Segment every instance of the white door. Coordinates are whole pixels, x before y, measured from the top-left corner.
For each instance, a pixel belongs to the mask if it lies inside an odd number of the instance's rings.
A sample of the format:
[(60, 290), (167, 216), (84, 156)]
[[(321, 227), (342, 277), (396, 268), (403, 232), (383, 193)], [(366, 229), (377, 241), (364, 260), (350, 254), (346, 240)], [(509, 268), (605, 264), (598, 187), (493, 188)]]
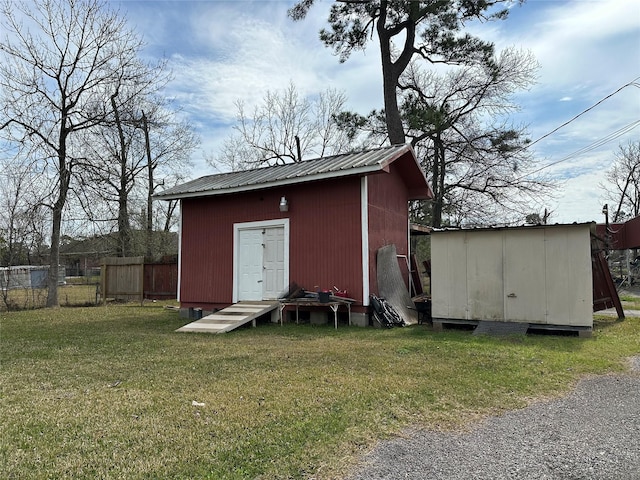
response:
[(284, 227), (271, 227), (263, 230), (264, 253), (263, 258), (264, 273), (263, 278), (264, 282), (263, 299), (276, 299), (284, 289), (285, 266), (284, 247), (285, 242)]
[(239, 231), (238, 245), (239, 249), (238, 262), (238, 300), (262, 300), (263, 292), (263, 240), (262, 229), (248, 229)]
[(238, 242), (238, 301), (247, 300), (253, 301), (267, 299), (275, 299), (285, 288), (285, 230), (282, 226), (271, 227), (243, 229), (239, 231)]
[(505, 231), (504, 244), (504, 317), (507, 321), (524, 322), (546, 322), (546, 302), (545, 293), (546, 289), (545, 268), (545, 233), (543, 229), (536, 230), (523, 230)]

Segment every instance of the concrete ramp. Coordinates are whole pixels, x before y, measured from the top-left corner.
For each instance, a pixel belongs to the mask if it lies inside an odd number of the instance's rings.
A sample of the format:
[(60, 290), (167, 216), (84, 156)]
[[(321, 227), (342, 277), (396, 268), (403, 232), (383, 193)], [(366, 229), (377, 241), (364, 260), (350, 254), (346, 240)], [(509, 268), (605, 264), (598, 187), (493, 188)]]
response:
[(211, 314), (184, 326), (175, 331), (180, 332), (226, 333), (250, 322), (255, 326), (255, 320), (262, 315), (274, 310), (278, 309), (279, 301), (243, 301)]

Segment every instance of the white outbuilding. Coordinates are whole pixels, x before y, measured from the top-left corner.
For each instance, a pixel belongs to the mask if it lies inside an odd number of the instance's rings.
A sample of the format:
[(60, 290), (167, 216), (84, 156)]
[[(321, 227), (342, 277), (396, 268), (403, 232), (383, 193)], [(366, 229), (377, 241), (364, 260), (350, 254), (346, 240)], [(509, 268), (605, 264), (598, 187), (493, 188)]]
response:
[(576, 330), (580, 334), (590, 334), (593, 324), (593, 293), (591, 247), (591, 235), (595, 230), (595, 223), (582, 223), (514, 227), (434, 230), (431, 235), (432, 313), (434, 327), (439, 328), (448, 323), (509, 322), (525, 324), (533, 328)]

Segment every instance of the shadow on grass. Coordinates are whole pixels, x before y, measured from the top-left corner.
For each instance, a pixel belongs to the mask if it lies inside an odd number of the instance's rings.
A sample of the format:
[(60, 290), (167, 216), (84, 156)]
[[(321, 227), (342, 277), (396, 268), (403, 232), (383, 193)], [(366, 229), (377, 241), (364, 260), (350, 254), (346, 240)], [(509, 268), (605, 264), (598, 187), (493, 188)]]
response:
[(616, 317), (603, 315), (594, 315), (594, 319), (593, 326), (594, 330), (604, 330), (609, 329), (618, 325), (626, 319), (621, 320)]

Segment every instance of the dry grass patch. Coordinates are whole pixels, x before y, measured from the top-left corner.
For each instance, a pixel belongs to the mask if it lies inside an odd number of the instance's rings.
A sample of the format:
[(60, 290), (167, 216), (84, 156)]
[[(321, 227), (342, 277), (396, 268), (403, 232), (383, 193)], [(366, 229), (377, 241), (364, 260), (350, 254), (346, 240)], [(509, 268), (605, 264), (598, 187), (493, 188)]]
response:
[(475, 337), (466, 332), (433, 333), (426, 325), (394, 330), (266, 325), (221, 335), (174, 333), (185, 321), (156, 304), (0, 313), (2, 396), (0, 400), (0, 469), (7, 478), (194, 478), (226, 479), (335, 477), (345, 470), (355, 456), (378, 439), (414, 423), (434, 428), (454, 428), (478, 416), (524, 406), (533, 397), (558, 395), (584, 374), (624, 370), (624, 358), (640, 352), (640, 320), (632, 319), (622, 322), (599, 320), (592, 339), (545, 336), (499, 338)]
[[(0, 291), (1, 296), (0, 301), (0, 311), (7, 310), (7, 306), (11, 310), (26, 310), (42, 308), (46, 305), (47, 293), (47, 289), (18, 288), (5, 291)], [(79, 306), (96, 305), (96, 300), (97, 284), (67, 284), (58, 287), (58, 292), (59, 304), (62, 306)]]

